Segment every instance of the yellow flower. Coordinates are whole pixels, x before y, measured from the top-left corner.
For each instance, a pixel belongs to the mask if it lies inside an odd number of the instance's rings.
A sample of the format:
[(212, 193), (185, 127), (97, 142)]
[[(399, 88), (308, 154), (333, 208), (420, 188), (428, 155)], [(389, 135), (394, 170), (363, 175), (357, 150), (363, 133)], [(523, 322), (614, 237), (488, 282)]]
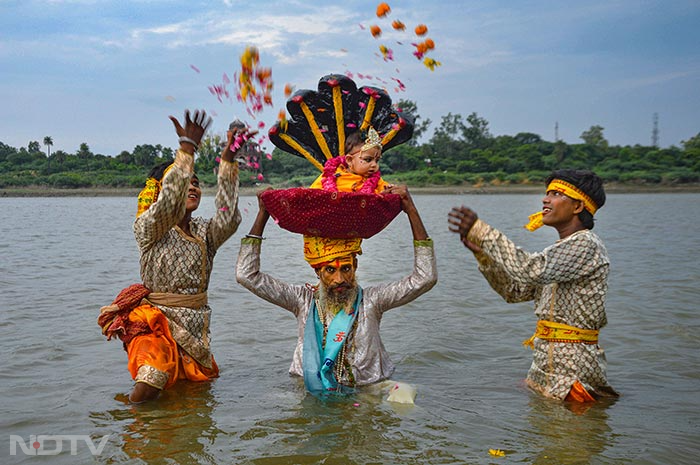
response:
[(432, 72), (436, 68), (434, 67), (441, 66), (441, 62), (440, 62), (428, 57), (426, 57), (423, 62), (425, 66), (429, 68)]
[(499, 449), (489, 449), (489, 454), (496, 457), (503, 457), (505, 456), (505, 452)]

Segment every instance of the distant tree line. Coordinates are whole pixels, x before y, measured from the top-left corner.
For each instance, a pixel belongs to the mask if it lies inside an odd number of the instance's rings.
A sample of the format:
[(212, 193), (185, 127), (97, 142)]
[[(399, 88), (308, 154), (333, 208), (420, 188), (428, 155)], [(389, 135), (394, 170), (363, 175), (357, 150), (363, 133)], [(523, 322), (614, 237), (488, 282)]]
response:
[[(426, 134), (431, 120), (422, 121), (414, 102), (400, 99), (396, 106), (416, 120), (415, 136), (410, 142), (387, 151), (381, 159), (381, 171), (387, 180), (415, 186), (506, 184), (541, 183), (554, 168), (594, 169), (606, 182), (646, 184), (679, 184), (700, 182), (700, 133), (682, 142), (682, 147), (659, 148), (654, 146), (610, 146), (604, 135), (604, 127), (596, 125), (581, 133), (581, 144), (568, 144), (562, 141), (545, 141), (540, 135), (525, 132), (514, 135), (493, 136), (488, 129), (488, 121), (474, 113), (465, 116), (449, 113), (443, 117), (427, 142), (420, 144), (416, 141)], [(76, 152), (52, 151), (53, 138), (48, 136), (43, 138), (44, 151), (39, 141), (30, 141), (26, 147), (14, 148), (0, 141), (0, 188), (38, 186), (61, 188), (105, 187), (141, 187), (151, 166), (174, 159), (174, 148), (148, 144), (138, 145), (130, 152), (125, 150), (114, 156), (94, 154), (86, 143), (82, 143)], [(265, 154), (256, 142), (250, 141), (239, 158), (242, 186), (267, 183), (280, 187), (307, 186), (319, 173), (307, 160), (275, 149), (270, 153)], [(195, 167), (204, 185), (215, 185), (218, 159), (225, 136), (211, 133), (204, 138), (199, 149)]]

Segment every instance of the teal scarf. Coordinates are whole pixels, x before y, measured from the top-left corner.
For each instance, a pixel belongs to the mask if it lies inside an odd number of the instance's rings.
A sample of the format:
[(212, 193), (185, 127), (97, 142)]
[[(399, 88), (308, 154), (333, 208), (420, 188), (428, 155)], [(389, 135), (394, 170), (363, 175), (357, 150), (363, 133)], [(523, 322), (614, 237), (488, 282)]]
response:
[(337, 357), (344, 344), (357, 317), (358, 310), (362, 297), (362, 290), (359, 286), (353, 310), (350, 314), (341, 310), (333, 319), (328, 328), (325, 347), (323, 347), (323, 325), (320, 320), (315, 298), (308, 314), (304, 332), (303, 355), (303, 366), (304, 380), (307, 390), (314, 395), (318, 396), (351, 392), (352, 389), (339, 384), (335, 376), (333, 368)]

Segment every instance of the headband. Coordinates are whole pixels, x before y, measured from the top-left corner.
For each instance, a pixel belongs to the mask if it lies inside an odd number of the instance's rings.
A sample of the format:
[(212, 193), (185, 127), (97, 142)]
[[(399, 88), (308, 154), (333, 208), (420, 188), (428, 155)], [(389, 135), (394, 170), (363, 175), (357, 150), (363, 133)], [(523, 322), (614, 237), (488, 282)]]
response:
[[(545, 192), (554, 191), (560, 192), (573, 199), (583, 202), (584, 208), (592, 215), (594, 215), (598, 208), (596, 204), (589, 196), (576, 186), (568, 182), (559, 179), (555, 179), (550, 182)], [(541, 211), (529, 216), (529, 222), (524, 227), (530, 231), (534, 231), (543, 225), (542, 217), (543, 213)]]

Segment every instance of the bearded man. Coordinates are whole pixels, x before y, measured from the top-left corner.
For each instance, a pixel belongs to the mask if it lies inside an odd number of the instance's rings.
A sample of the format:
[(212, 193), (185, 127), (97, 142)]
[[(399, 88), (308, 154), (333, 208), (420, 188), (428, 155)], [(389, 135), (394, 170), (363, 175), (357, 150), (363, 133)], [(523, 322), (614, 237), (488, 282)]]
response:
[(414, 265), (412, 273), (399, 281), (363, 288), (356, 283), (355, 276), (358, 262), (356, 256), (361, 253), (361, 239), (334, 239), (304, 236), (304, 253), (306, 261), (312, 266), (319, 280), (318, 285), (297, 285), (284, 282), (260, 271), (260, 255), (264, 229), (270, 216), (259, 194), (259, 211), (249, 233), (242, 241), (237, 263), (236, 276), (239, 283), (258, 296), (293, 313), (297, 319), (298, 339), (289, 371), (291, 375), (303, 377), (307, 389), (314, 395), (342, 392), (388, 379), (395, 368), (380, 338), (380, 324), (384, 312), (412, 301), (431, 289), (437, 283), (437, 270), (432, 240), (428, 236), (418, 211), (406, 187), (394, 185), (383, 193), (400, 195), (402, 210), (407, 214), (414, 240)]

